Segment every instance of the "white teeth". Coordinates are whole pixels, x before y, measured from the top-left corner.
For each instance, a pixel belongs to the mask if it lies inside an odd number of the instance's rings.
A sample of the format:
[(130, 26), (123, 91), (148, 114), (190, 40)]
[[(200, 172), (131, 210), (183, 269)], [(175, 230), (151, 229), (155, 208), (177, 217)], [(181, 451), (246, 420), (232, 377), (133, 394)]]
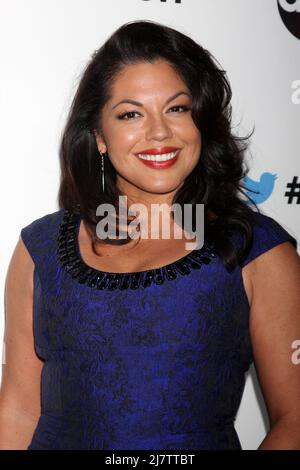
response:
[(170, 153), (166, 154), (154, 155), (138, 154), (137, 156), (142, 159), (146, 160), (157, 161), (164, 161), (172, 159), (176, 156), (179, 151), (178, 149), (177, 151)]

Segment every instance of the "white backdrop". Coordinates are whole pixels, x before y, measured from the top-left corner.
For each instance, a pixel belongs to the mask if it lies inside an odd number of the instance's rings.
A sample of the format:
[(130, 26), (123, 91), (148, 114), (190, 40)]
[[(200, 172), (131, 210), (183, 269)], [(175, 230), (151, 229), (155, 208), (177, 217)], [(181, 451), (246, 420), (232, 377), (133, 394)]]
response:
[[(248, 133), (255, 124), (255, 129), (248, 157), (251, 169), (249, 176), (251, 185), (259, 188), (263, 196), (258, 202), (264, 212), (277, 220), (299, 240), (300, 234), (299, 205), (300, 201), (299, 172), (300, 62), (300, 30), (298, 37), (289, 30), (289, 19), (296, 13), (283, 11), (294, 8), (284, 0), (279, 0), (283, 8), (281, 17), (276, 0), (171, 0), (11, 0), (0, 0), (0, 42), (1, 56), (0, 82), (1, 188), (1, 211), (2, 215), (0, 280), (3, 299), (6, 271), (21, 228), (38, 218), (58, 209), (56, 201), (59, 181), (58, 142), (72, 97), (79, 81), (81, 71), (92, 52), (99, 47), (116, 28), (127, 21), (149, 19), (175, 28), (190, 36), (213, 53), (226, 71), (233, 90), (233, 108), (234, 124), (238, 134)], [(256, 449), (268, 430), (265, 408), (253, 365), (247, 378), (245, 390), (237, 418), (236, 427), (243, 449)], [(285, 194), (288, 185), (294, 180), (295, 197), (289, 202)], [(4, 299), (0, 319), (1, 335), (4, 330)], [(300, 9), (299, 0), (295, 0), (294, 9)]]

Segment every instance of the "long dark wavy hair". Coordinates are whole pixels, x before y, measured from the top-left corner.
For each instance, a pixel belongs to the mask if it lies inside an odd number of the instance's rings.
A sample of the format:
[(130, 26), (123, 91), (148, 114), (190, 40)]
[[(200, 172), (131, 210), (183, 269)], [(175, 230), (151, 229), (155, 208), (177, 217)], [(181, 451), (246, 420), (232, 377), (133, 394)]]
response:
[[(232, 270), (249, 252), (253, 239), (252, 226), (254, 211), (248, 204), (257, 205), (247, 194), (242, 180), (250, 171), (244, 157), (253, 132), (243, 138), (233, 134), (231, 128), (231, 104), (232, 92), (226, 74), (211, 53), (189, 37), (170, 27), (149, 20), (128, 22), (117, 29), (98, 50), (93, 53), (82, 74), (80, 82), (72, 102), (60, 143), (59, 151), (61, 175), (58, 197), (59, 207), (71, 210), (76, 206), (80, 208), (80, 213), (91, 238), (93, 252), (98, 254), (95, 248), (98, 243), (117, 243), (111, 239), (101, 240), (97, 237), (95, 228), (100, 219), (96, 214), (96, 208), (103, 203), (113, 204), (118, 215), (118, 198), (120, 193), (116, 185), (116, 171), (109, 158), (104, 158), (105, 166), (105, 193), (101, 191), (101, 176), (100, 157), (94, 132), (101, 134), (101, 109), (111, 97), (111, 87), (118, 74), (127, 65), (143, 62), (152, 62), (162, 59), (168, 62), (186, 84), (192, 95), (192, 117), (202, 136), (201, 158), (175, 195), (173, 202), (181, 205), (183, 214), (184, 204), (204, 204), (204, 238), (211, 241), (228, 270)], [(237, 247), (229, 240), (232, 230), (236, 230), (243, 235), (241, 246)], [(121, 244), (132, 240), (128, 238), (116, 241)]]

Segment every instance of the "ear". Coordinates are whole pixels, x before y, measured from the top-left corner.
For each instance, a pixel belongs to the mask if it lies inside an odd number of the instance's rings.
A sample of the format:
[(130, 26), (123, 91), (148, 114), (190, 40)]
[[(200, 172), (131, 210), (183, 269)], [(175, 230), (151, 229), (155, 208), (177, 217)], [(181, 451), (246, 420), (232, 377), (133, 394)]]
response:
[(93, 132), (95, 136), (96, 142), (99, 152), (104, 153), (106, 153), (107, 149), (106, 150), (106, 145), (103, 137), (101, 133), (98, 133), (94, 128)]

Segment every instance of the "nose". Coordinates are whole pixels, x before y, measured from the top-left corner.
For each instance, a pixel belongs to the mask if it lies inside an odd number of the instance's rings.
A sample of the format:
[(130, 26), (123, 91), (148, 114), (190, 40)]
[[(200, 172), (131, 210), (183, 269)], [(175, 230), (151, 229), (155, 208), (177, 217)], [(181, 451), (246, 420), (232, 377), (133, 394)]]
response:
[(159, 115), (150, 118), (147, 122), (146, 136), (147, 140), (159, 140), (157, 141), (163, 140), (172, 136), (172, 131), (163, 116)]

